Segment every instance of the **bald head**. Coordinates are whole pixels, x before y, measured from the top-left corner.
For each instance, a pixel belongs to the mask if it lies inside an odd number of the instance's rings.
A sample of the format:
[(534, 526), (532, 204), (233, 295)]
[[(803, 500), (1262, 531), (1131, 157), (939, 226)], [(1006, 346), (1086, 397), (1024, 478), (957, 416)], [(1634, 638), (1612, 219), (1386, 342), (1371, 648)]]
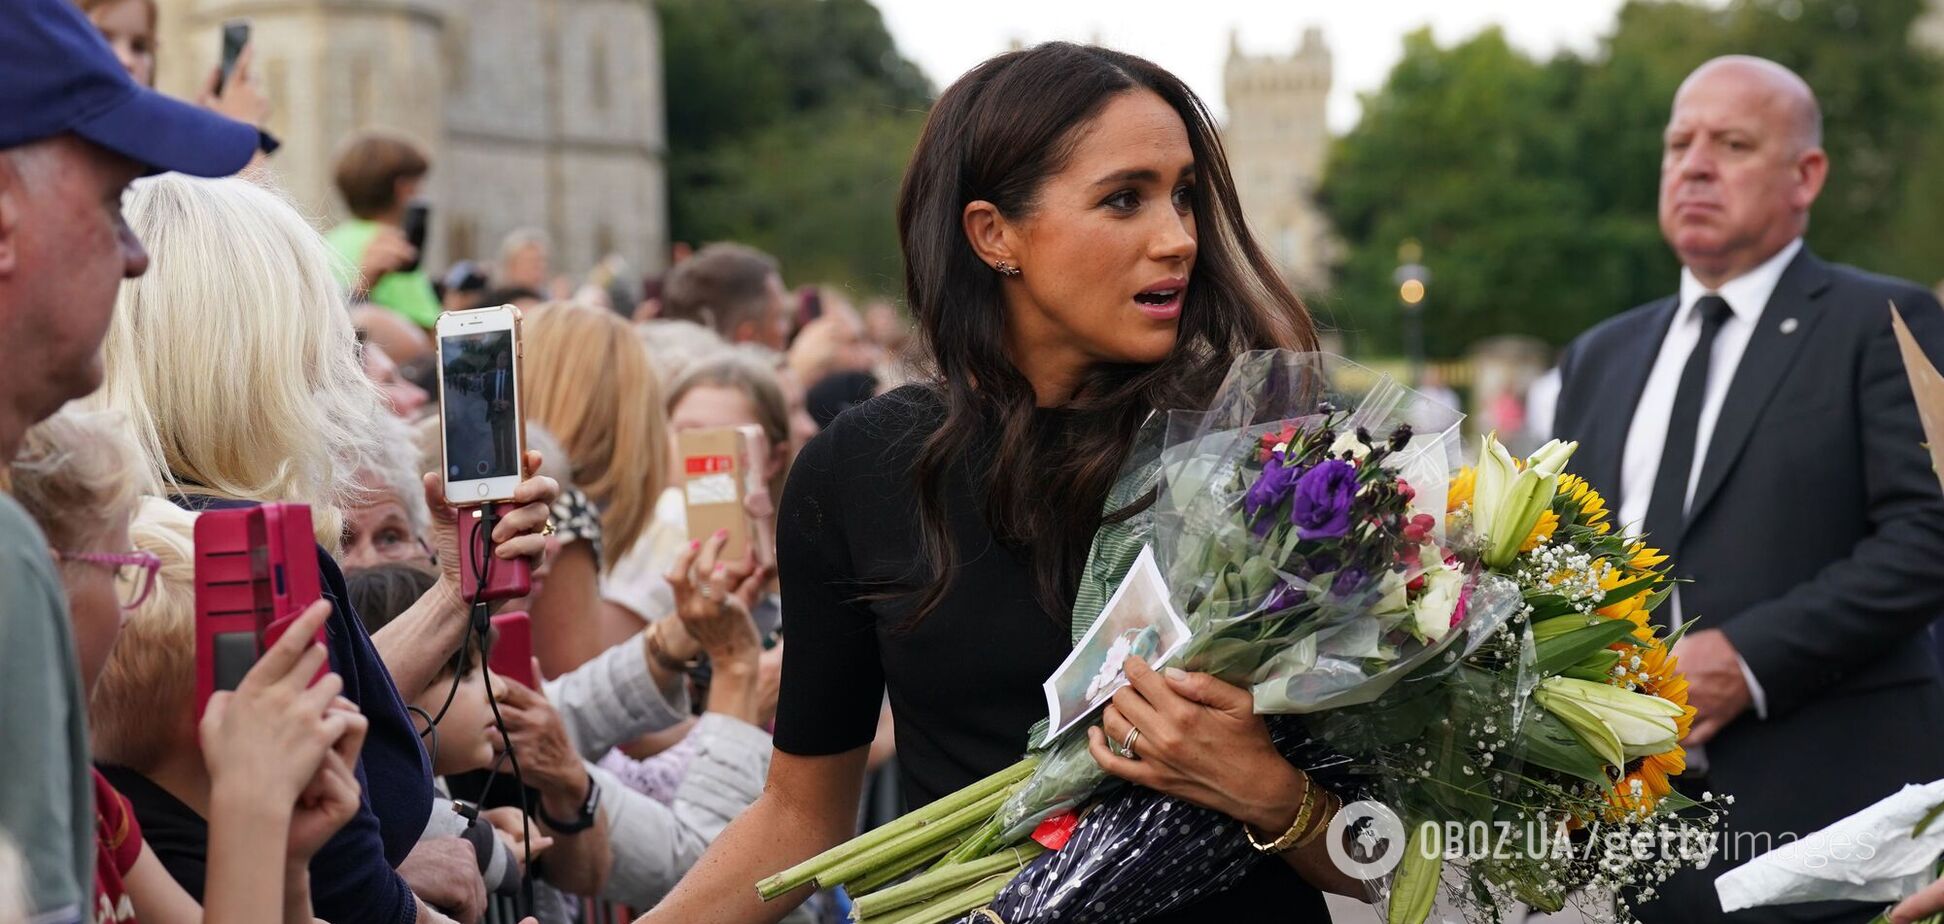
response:
[(1819, 104), (1811, 87), (1794, 71), (1774, 61), (1749, 55), (1726, 55), (1709, 60), (1692, 72), (1683, 82), (1675, 96), (1674, 107), (1678, 110), (1684, 97), (1694, 93), (1732, 96), (1759, 103), (1764, 114), (1772, 118), (1794, 145), (1797, 153), (1820, 147), (1822, 142), (1822, 116)]
[(1761, 265), (1806, 232), (1811, 208), (1827, 176), (1828, 160), (1820, 145), (1820, 112), (1813, 93), (1800, 76), (1771, 61), (1743, 55), (1713, 59), (1694, 71), (1677, 91), (1665, 132), (1658, 215), (1663, 234), (1690, 272), (1712, 289)]

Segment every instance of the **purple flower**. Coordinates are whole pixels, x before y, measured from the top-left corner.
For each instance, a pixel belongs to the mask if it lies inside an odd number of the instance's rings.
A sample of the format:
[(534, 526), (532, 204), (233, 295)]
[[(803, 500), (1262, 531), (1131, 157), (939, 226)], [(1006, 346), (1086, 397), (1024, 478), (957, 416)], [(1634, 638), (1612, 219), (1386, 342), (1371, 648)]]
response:
[[(1286, 466), (1279, 455), (1271, 454), (1257, 480), (1245, 491), (1244, 502), (1245, 513), (1252, 519), (1262, 510), (1274, 507), (1290, 496), (1303, 472), (1299, 467)], [(1256, 533), (1267, 533), (1268, 525), (1265, 521), (1257, 524)]]
[(1351, 522), (1351, 509), (1357, 487), (1356, 468), (1343, 460), (1330, 459), (1320, 462), (1302, 474), (1296, 482), (1291, 520), (1298, 530), (1299, 538), (1304, 540), (1340, 538), (1348, 533)]
[(1303, 593), (1286, 582), (1279, 582), (1263, 604), (1263, 611), (1270, 614), (1279, 613), (1293, 607), (1302, 601)]

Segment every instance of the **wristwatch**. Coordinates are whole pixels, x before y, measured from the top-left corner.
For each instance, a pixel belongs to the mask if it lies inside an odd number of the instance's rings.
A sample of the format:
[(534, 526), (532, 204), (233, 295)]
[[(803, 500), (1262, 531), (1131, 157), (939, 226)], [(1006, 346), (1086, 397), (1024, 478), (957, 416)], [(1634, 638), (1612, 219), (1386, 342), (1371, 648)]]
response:
[(578, 810), (577, 818), (569, 821), (558, 819), (548, 814), (542, 801), (534, 806), (537, 817), (549, 828), (558, 834), (575, 834), (593, 827), (596, 821), (600, 789), (596, 780), (591, 775), (587, 777), (588, 791)]

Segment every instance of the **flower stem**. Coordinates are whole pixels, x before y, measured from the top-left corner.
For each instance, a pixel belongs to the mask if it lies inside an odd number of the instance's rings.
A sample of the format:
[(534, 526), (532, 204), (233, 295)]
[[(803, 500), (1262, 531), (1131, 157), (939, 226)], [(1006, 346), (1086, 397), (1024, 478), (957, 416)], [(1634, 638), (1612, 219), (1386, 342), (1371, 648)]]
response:
[(830, 865), (816, 876), (819, 885), (827, 887), (858, 879), (885, 866), (904, 862), (913, 854), (923, 855), (929, 848), (963, 833), (986, 820), (1010, 796), (1010, 789), (1001, 789), (991, 793), (981, 800), (948, 815)]
[[(846, 891), (854, 898), (864, 895), (878, 889), (911, 871), (944, 856), (963, 842), (963, 838), (942, 842), (922, 853), (915, 854), (866, 874), (858, 879), (843, 884)], [(940, 867), (947, 865), (940, 862)]]
[(990, 903), (1011, 879), (1009, 875), (995, 875), (957, 891), (923, 902), (895, 910), (889, 916), (870, 919), (858, 918), (859, 924), (942, 924)]
[(907, 906), (960, 890), (988, 878), (1004, 873), (1016, 873), (1045, 850), (1040, 845), (1029, 841), (1019, 847), (979, 860), (931, 871), (880, 892), (858, 898), (855, 903), (858, 920), (867, 920)]
[(759, 882), (756, 889), (763, 900), (771, 900), (804, 885), (824, 880), (822, 874), (831, 867), (902, 836), (922, 829), (986, 799), (995, 792), (1002, 792), (1031, 773), (1038, 759), (1030, 757), (934, 802)]

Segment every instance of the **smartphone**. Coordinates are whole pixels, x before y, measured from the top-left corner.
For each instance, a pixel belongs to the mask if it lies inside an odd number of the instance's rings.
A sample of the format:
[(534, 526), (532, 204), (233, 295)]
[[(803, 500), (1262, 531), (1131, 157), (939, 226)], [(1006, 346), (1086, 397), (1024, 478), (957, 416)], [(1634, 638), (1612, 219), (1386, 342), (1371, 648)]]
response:
[(524, 446), (523, 410), (519, 386), (521, 361), (520, 314), (513, 305), (503, 305), (441, 314), (436, 323), (440, 369), (438, 380), (445, 498), (449, 504), (464, 507), (511, 499), (520, 480)]
[(428, 233), (429, 205), (422, 201), (414, 201), (408, 205), (402, 221), (402, 232), (415, 251), (415, 255), (409, 263), (400, 268), (399, 272), (412, 272), (417, 270), (421, 263)]
[(247, 19), (231, 19), (224, 22), (221, 27), (222, 43), (218, 91), (227, 86), (234, 72), (238, 58), (249, 41), (251, 32), (251, 21)]
[[(309, 507), (301, 504), (268, 504), (257, 507), (206, 511), (198, 516), (193, 532), (197, 652), (197, 713), (200, 717), (214, 691), (234, 690), (267, 648), (274, 644), (309, 604), (322, 597)], [(321, 628), (315, 640), (323, 644), (326, 636)], [(324, 665), (313, 682), (330, 669)]]
[(529, 614), (521, 610), (492, 616), (491, 623), (498, 633), (489, 650), (488, 667), (493, 673), (509, 678), (537, 691), (542, 689), (540, 678), (536, 676), (532, 665), (533, 649)]
[(706, 541), (716, 532), (727, 529), (729, 535), (719, 557), (728, 561), (742, 560), (755, 547), (761, 560), (768, 532), (755, 527), (760, 518), (774, 515), (763, 474), (770, 444), (759, 426), (695, 428), (677, 433), (688, 533), (691, 540)]

